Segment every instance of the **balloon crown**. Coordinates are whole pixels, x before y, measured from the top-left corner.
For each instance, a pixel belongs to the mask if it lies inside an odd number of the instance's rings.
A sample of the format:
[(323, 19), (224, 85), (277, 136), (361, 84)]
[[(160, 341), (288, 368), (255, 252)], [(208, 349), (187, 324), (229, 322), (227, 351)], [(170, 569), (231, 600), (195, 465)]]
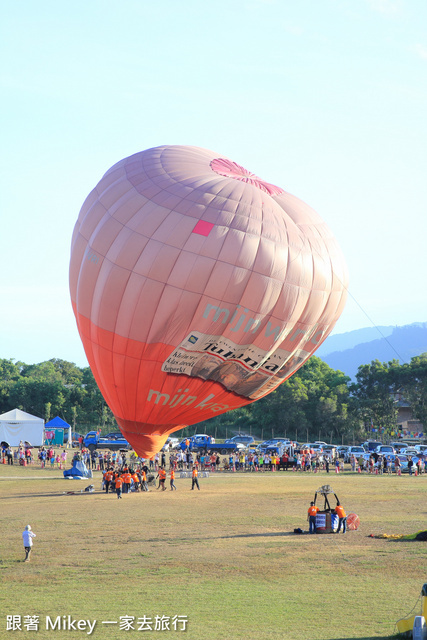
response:
[(234, 162), (224, 158), (217, 158), (211, 161), (210, 166), (217, 174), (239, 180), (253, 185), (257, 187), (270, 195), (279, 195), (283, 193), (283, 189), (266, 182), (240, 165)]

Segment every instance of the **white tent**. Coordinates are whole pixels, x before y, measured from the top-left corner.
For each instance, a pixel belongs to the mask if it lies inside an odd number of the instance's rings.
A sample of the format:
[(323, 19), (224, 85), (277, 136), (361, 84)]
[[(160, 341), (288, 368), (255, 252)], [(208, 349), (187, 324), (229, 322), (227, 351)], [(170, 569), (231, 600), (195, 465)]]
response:
[(34, 446), (42, 446), (44, 443), (44, 419), (32, 415), (18, 409), (15, 409), (0, 415), (0, 442), (5, 441), (11, 446), (19, 446), (20, 442), (28, 442)]

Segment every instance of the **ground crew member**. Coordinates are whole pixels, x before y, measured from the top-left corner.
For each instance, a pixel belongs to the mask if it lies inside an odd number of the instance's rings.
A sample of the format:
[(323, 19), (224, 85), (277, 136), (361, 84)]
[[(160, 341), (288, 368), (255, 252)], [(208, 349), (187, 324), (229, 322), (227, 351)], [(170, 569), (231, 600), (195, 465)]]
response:
[(111, 470), (107, 470), (104, 475), (105, 490), (108, 495), (109, 491), (109, 487), (111, 486), (111, 483), (113, 478), (113, 474)]
[(339, 522), (338, 526), (337, 533), (339, 533), (341, 529), (341, 525), (343, 528), (343, 533), (346, 533), (346, 514), (344, 509), (338, 500), (337, 506), (335, 508), (335, 512), (338, 516), (339, 518)]
[(163, 492), (164, 491), (166, 490), (165, 482), (166, 478), (166, 473), (165, 469), (161, 466), (160, 465), (158, 472), (157, 478), (159, 478), (159, 485), (157, 489), (161, 488)]
[(316, 532), (316, 516), (319, 511), (319, 507), (315, 506), (314, 502), (311, 502), (308, 511), (309, 529), (309, 533), (311, 534), (315, 534)]
[(148, 488), (146, 472), (143, 468), (141, 471), (141, 485), (142, 491), (148, 492)]
[(135, 491), (139, 491), (139, 478), (136, 472), (134, 472), (131, 477), (132, 477), (133, 481), (134, 481), (134, 485)]
[(119, 475), (117, 475), (115, 481), (115, 486), (116, 492), (118, 499), (121, 499), (122, 497), (122, 490), (123, 480), (121, 476)]
[(198, 481), (198, 473), (197, 469), (195, 465), (193, 465), (192, 470), (192, 486), (191, 490), (194, 490), (194, 488), (196, 485), (199, 491), (200, 489)]
[(122, 475), (123, 483), (124, 483), (123, 487), (124, 493), (130, 493), (130, 492), (132, 477), (128, 470), (126, 470)]
[(172, 468), (170, 471), (170, 488), (172, 491), (177, 489), (176, 488), (174, 481), (175, 479), (175, 470)]

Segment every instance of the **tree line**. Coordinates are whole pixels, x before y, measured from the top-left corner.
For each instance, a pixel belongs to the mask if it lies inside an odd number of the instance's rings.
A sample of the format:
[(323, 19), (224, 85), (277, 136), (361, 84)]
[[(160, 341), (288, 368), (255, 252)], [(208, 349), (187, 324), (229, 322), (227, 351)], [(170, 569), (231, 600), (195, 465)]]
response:
[[(427, 352), (402, 365), (396, 359), (384, 364), (377, 360), (359, 367), (355, 382), (340, 371), (332, 369), (318, 357), (313, 356), (292, 376), (266, 397), (245, 407), (221, 415), (178, 432), (183, 435), (206, 431), (217, 438), (230, 437), (236, 433), (250, 433), (258, 439), (281, 436), (300, 441), (322, 440), (338, 443), (353, 443), (366, 438), (373, 426), (386, 438), (395, 433), (399, 398), (403, 398), (410, 404), (414, 418), (427, 426)], [(99, 390), (89, 367), (81, 368), (72, 363), (57, 359), (29, 365), (19, 361), (0, 359), (0, 414), (15, 408), (44, 418), (46, 422), (58, 415), (71, 425), (75, 431), (83, 433), (93, 429), (100, 429), (102, 433), (118, 430), (117, 424)]]

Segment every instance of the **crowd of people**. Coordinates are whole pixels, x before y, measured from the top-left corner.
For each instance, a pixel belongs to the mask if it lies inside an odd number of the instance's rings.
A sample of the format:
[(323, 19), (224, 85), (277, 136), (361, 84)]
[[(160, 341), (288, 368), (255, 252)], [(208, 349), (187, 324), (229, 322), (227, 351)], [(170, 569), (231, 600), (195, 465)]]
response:
[(63, 469), (67, 460), (68, 453), (66, 449), (61, 449), (61, 451), (56, 451), (51, 447), (41, 447), (35, 455), (31, 446), (25, 446), (22, 442), (18, 447), (13, 448), (3, 442), (1, 449), (1, 458), (4, 463), (10, 465), (17, 464), (23, 466), (31, 465), (37, 460), (40, 464), (42, 468), (48, 466)]
[[(135, 453), (130, 454), (129, 462), (125, 451), (94, 454), (83, 450), (75, 453), (73, 463), (81, 460), (87, 464), (95, 462), (97, 470), (102, 471), (102, 482), (101, 489), (107, 493), (115, 493), (120, 500), (123, 494), (134, 492), (149, 492), (149, 484), (156, 485), (157, 480), (157, 490), (167, 491), (166, 482), (169, 477), (169, 486), (171, 491), (176, 491), (175, 479), (178, 468), (178, 462), (175, 456), (170, 456), (167, 470), (166, 456), (164, 452), (149, 460), (138, 458)], [(192, 491), (195, 487), (200, 490), (198, 475), (200, 466), (196, 459), (191, 465)]]
[[(135, 467), (145, 465), (148, 471), (158, 473), (159, 467), (182, 471), (195, 469), (203, 471), (261, 472), (270, 471), (289, 471), (318, 473), (322, 471), (339, 473), (344, 471), (344, 461), (336, 455), (322, 454), (307, 448), (297, 452), (287, 448), (282, 455), (244, 450), (220, 457), (217, 452), (193, 452), (188, 449), (157, 453), (152, 459), (146, 460), (137, 456), (135, 452), (130, 453), (130, 463)], [(23, 445), (13, 449), (5, 444), (2, 447), (2, 462), (11, 465), (15, 464), (30, 465), (38, 461), (42, 468), (55, 468), (64, 469), (67, 462), (68, 451), (64, 447), (57, 451), (52, 447), (42, 447), (34, 454), (32, 448)], [(352, 455), (349, 462), (352, 472), (364, 472), (374, 474), (402, 474), (402, 464), (398, 456), (389, 456), (372, 453), (369, 458)], [(122, 451), (93, 451), (83, 448), (77, 453), (88, 469), (103, 472), (112, 468), (121, 468), (125, 466), (128, 452)], [(426, 473), (426, 456), (420, 455), (415, 460), (409, 455), (407, 466), (410, 475)]]

